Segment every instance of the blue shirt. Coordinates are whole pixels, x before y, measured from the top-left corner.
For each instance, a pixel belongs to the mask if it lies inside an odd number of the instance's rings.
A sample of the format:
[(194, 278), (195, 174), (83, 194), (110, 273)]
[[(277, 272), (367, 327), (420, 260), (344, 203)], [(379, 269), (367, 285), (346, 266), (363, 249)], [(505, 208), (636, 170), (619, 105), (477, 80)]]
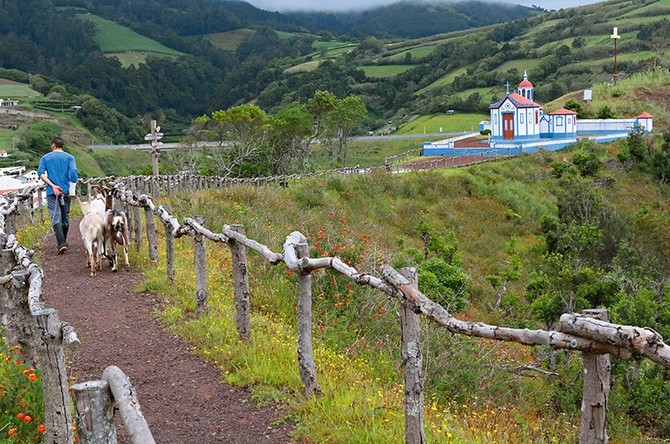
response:
[[(77, 169), (74, 157), (70, 154), (63, 151), (51, 151), (41, 158), (37, 172), (39, 177), (46, 172), (50, 181), (56, 185), (60, 186), (64, 194), (69, 194), (69, 186), (70, 182), (77, 182), (78, 178)], [(47, 184), (46, 195), (54, 194), (53, 188)]]

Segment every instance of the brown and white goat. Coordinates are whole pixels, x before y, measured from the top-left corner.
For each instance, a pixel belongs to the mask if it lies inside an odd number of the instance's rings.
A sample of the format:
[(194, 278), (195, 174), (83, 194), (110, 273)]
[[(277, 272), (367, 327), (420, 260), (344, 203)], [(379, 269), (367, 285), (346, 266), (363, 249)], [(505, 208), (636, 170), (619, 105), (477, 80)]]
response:
[(116, 249), (117, 245), (123, 245), (124, 256), (126, 269), (130, 269), (128, 254), (129, 238), (127, 217), (123, 211), (112, 209), (106, 211), (105, 228), (105, 255), (112, 266), (112, 271), (118, 271)]
[(101, 269), (101, 257), (104, 252), (104, 248), (105, 238), (104, 234), (105, 228), (105, 219), (100, 213), (93, 211), (85, 215), (80, 222), (79, 226), (81, 235), (87, 252), (87, 264), (90, 268), (90, 275), (95, 276), (97, 271)]

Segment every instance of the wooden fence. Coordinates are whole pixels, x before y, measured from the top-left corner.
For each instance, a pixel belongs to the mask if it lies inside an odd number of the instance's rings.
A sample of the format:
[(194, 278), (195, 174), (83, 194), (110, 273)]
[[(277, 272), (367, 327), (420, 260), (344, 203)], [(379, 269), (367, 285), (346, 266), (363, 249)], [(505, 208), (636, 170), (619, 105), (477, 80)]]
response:
[[(397, 299), (402, 306), (402, 356), (404, 368), (405, 392), (406, 443), (424, 443), (422, 367), (419, 343), (419, 315), (423, 315), (451, 333), (518, 343), (530, 346), (543, 345), (558, 349), (580, 351), (583, 355), (585, 370), (582, 421), (580, 443), (608, 443), (606, 428), (610, 373), (609, 355), (628, 360), (633, 355), (640, 355), (670, 369), (670, 349), (656, 332), (647, 328), (608, 323), (607, 311), (588, 310), (579, 314), (569, 313), (562, 315), (556, 331), (518, 329), (460, 320), (418, 290), (413, 270), (396, 270), (384, 264), (376, 274), (360, 272), (337, 257), (310, 258), (308, 239), (298, 231), (287, 235), (281, 252), (276, 252), (247, 236), (242, 225), (223, 225), (222, 232), (215, 232), (205, 227), (202, 218), (187, 217), (180, 222), (166, 206), (156, 205), (151, 197), (131, 187), (143, 181), (135, 179), (130, 181), (116, 180), (108, 183), (113, 193), (134, 216), (130, 223), (137, 247), (142, 246), (139, 208), (144, 210), (149, 257), (155, 261), (159, 258), (154, 217), (165, 227), (166, 245), (167, 279), (174, 279), (174, 239), (188, 236), (193, 238), (196, 274), (196, 312), (200, 315), (208, 312), (206, 259), (204, 244), (205, 239), (228, 245), (231, 251), (237, 329), (240, 341), (250, 341), (252, 333), (250, 300), (246, 258), (246, 249), (254, 251), (274, 266), (283, 262), (297, 277), (297, 297), (298, 325), (297, 362), (306, 397), (319, 396), (322, 392), (314, 359), (312, 339), (312, 314), (311, 273), (326, 268), (345, 276), (355, 284), (369, 286)], [(170, 182), (172, 187), (182, 189), (190, 185)]]
[[(562, 315), (555, 331), (518, 329), (460, 320), (418, 290), (412, 269), (396, 270), (384, 264), (376, 273), (360, 272), (337, 257), (310, 258), (308, 239), (300, 232), (287, 234), (281, 252), (276, 252), (247, 236), (242, 225), (223, 225), (221, 232), (215, 232), (205, 227), (203, 218), (187, 217), (180, 222), (167, 206), (156, 205), (146, 191), (189, 191), (211, 183), (212, 179), (186, 175), (178, 176), (93, 179), (81, 183), (90, 190), (95, 185), (107, 185), (129, 215), (130, 231), (136, 246), (145, 245), (142, 236), (144, 230), (149, 257), (155, 262), (158, 258), (156, 219), (164, 226), (167, 279), (174, 279), (174, 239), (192, 236), (195, 257), (196, 287), (196, 312), (200, 316), (208, 312), (207, 281), (205, 239), (224, 244), (231, 250), (237, 330), (240, 341), (250, 341), (252, 334), (250, 295), (248, 281), (247, 250), (253, 251), (273, 265), (283, 263), (297, 276), (298, 323), (297, 363), (306, 398), (322, 394), (312, 345), (311, 273), (326, 268), (341, 274), (356, 284), (371, 287), (398, 300), (402, 308), (402, 354), (405, 385), (405, 443), (424, 443), (422, 369), (418, 334), (421, 314), (451, 333), (520, 343), (528, 346), (547, 345), (555, 349), (582, 351), (585, 368), (583, 411), (580, 443), (607, 443), (607, 403), (609, 392), (609, 355), (628, 360), (633, 355), (640, 355), (670, 369), (670, 350), (661, 337), (651, 329), (609, 323), (606, 312), (596, 310)], [(29, 258), (30, 254), (16, 245), (14, 237), (8, 236), (6, 243), (21, 266), (25, 277), (40, 282), (41, 274)], [(90, 395), (87, 436), (96, 436), (110, 426), (100, 414), (94, 414), (105, 401), (98, 398)], [(59, 326), (57, 338), (76, 343), (67, 324), (52, 321), (43, 325)], [(32, 295), (32, 300), (39, 300), (39, 284), (31, 284), (29, 291), (24, 285), (16, 287)], [(85, 386), (80, 389), (107, 391), (103, 388)], [(1, 210), (2, 214), (19, 214), (18, 210)], [(263, 183), (281, 186), (281, 180)], [(70, 442), (66, 436), (61, 439), (48, 442)], [(19, 204), (14, 201), (8, 207), (17, 209)], [(259, 185), (261, 181), (247, 181), (253, 185)], [(50, 426), (47, 430), (57, 430), (55, 424)], [(142, 209), (145, 217), (142, 228)]]
[[(45, 307), (42, 291), (42, 270), (32, 259), (34, 252), (21, 245), (16, 238), (17, 228), (25, 227), (29, 223), (46, 220), (43, 202), (44, 187), (30, 186), (16, 193), (0, 196), (0, 243), (3, 247), (0, 260), (0, 308), (9, 346), (19, 345), (31, 366), (41, 370), (45, 414), (44, 423), (45, 427), (44, 442), (48, 444), (73, 444), (72, 415), (65, 361), (65, 348), (75, 348), (81, 344), (73, 327), (60, 319), (55, 309)], [(117, 367), (109, 366), (103, 373), (101, 380), (73, 385), (78, 440), (82, 444), (104, 443), (111, 444), (116, 443), (116, 432), (111, 426), (115, 404), (118, 408), (133, 444), (150, 444), (154, 442), (129, 379)], [(101, 414), (107, 421), (108, 427), (90, 427), (100, 423)]]

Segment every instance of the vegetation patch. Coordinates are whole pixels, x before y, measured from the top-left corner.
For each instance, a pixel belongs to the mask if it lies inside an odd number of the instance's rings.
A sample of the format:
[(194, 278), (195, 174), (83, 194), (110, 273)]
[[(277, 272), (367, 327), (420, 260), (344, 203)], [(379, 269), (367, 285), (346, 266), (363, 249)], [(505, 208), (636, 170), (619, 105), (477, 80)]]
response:
[(129, 51), (173, 56), (182, 55), (183, 53), (167, 47), (151, 39), (141, 35), (129, 29), (114, 22), (92, 14), (81, 14), (80, 17), (93, 23), (96, 29), (95, 41), (103, 52), (110, 53), (123, 53)]
[(213, 45), (225, 51), (232, 51), (236, 50), (242, 41), (249, 38), (255, 34), (254, 30), (246, 28), (242, 28), (233, 31), (209, 34), (204, 37)]
[(374, 65), (360, 66), (359, 68), (363, 70), (367, 77), (376, 78), (383, 78), (388, 77), (395, 76), (402, 73), (407, 71), (415, 67), (417, 65), (406, 64), (401, 65)]
[(0, 98), (4, 99), (13, 98), (34, 97), (38, 97), (42, 95), (30, 87), (30, 85), (12, 81), (5, 79), (0, 79)]

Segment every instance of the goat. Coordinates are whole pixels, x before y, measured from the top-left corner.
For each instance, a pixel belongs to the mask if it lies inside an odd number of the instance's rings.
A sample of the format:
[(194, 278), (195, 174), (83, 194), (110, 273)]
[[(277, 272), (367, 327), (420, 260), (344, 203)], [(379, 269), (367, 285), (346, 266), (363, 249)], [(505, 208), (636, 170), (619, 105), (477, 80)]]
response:
[(116, 248), (117, 244), (123, 245), (125, 263), (126, 269), (130, 269), (128, 254), (129, 238), (127, 217), (123, 211), (112, 209), (106, 211), (105, 226), (105, 255), (111, 265), (114, 272), (118, 271), (117, 264), (117, 257)]
[(100, 213), (93, 211), (85, 215), (80, 222), (79, 226), (81, 235), (87, 252), (87, 264), (90, 268), (90, 276), (95, 276), (97, 271), (101, 269), (101, 256), (104, 252), (105, 233), (105, 219)]
[(106, 211), (105, 208), (105, 202), (99, 194), (96, 198), (89, 201), (83, 201), (79, 200), (79, 204), (81, 208), (84, 215), (94, 212), (98, 213), (104, 217)]

